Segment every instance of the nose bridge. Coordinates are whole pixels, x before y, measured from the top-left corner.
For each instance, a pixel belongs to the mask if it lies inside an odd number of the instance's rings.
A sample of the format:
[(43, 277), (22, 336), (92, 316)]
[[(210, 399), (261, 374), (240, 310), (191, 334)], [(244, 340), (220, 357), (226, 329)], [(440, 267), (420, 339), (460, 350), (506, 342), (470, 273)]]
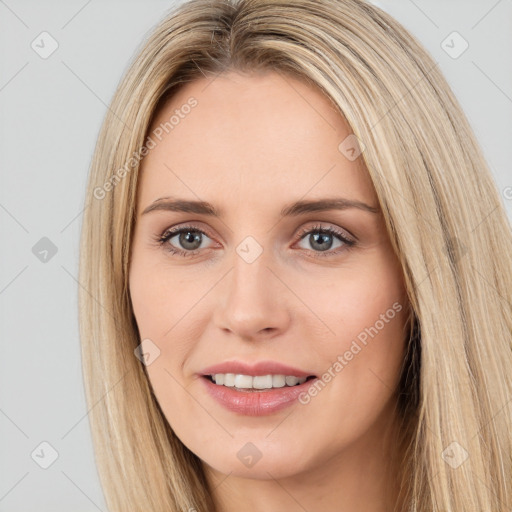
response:
[(232, 271), (226, 276), (227, 281), (222, 288), (222, 296), (217, 303), (217, 322), (219, 327), (228, 329), (245, 338), (251, 338), (263, 331), (283, 329), (288, 321), (288, 313), (282, 295), (282, 285), (270, 269), (274, 268), (272, 251), (264, 246), (251, 236), (247, 236), (236, 246), (232, 256)]
[(235, 300), (240, 305), (245, 301), (251, 302), (254, 308), (259, 301), (258, 307), (263, 307), (270, 300), (271, 296), (268, 292), (273, 286), (270, 279), (273, 276), (268, 267), (272, 265), (272, 254), (268, 247), (265, 247), (252, 236), (247, 236), (236, 246), (232, 261), (233, 265), (229, 294), (229, 298)]

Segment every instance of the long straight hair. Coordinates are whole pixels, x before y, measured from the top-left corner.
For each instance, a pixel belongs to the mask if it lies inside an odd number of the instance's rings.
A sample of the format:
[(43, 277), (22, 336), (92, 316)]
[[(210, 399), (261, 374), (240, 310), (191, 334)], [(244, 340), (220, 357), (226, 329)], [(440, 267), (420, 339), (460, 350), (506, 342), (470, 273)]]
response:
[(128, 278), (139, 166), (149, 143), (148, 131), (154, 116), (175, 91), (191, 80), (232, 70), (243, 72), (274, 71), (317, 86), (347, 120), (355, 136), (364, 144), (363, 158), (379, 200), (393, 248), (401, 262), (412, 313), (411, 332), (399, 391), (406, 447), (400, 479), (401, 495), (409, 512), (492, 512), (512, 510), (512, 342), (512, 234), (502, 201), (468, 121), (435, 62), (413, 36), (389, 15), (361, 0), (192, 0), (178, 6), (156, 27), (138, 51), (118, 87), (101, 128), (90, 170), (81, 238), (79, 305), (84, 378), (97, 465), (110, 512), (215, 511), (199, 458), (182, 444), (170, 427), (152, 392), (144, 366), (133, 353), (141, 342), (130, 302)]

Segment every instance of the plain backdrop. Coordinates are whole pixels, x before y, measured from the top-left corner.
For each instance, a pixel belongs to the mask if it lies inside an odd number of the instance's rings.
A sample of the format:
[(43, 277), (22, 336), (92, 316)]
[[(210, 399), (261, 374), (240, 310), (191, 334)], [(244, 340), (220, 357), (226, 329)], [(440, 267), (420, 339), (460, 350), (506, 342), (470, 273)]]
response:
[[(81, 371), (77, 314), (77, 290), (78, 248), (87, 173), (97, 134), (110, 99), (133, 54), (156, 22), (175, 5), (173, 1), (153, 0), (138, 1), (88, 0), (50, 1), (0, 0), (0, 232), (2, 239), (0, 274), (1, 365), (0, 372), (0, 512), (65, 512), (106, 511), (94, 461)], [(375, 2), (403, 23), (428, 48), (447, 78), (471, 122), (490, 165), (510, 217), (512, 218), (512, 0), (382, 0)]]

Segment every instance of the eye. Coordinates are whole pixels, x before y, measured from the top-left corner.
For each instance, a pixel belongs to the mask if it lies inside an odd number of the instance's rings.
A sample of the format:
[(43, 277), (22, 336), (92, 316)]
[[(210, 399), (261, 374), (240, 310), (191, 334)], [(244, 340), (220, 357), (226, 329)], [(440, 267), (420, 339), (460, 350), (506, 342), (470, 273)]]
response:
[[(335, 255), (354, 246), (356, 241), (345, 232), (332, 227), (324, 227), (320, 225), (304, 229), (298, 234), (300, 242), (305, 241), (309, 243), (315, 253), (315, 257), (323, 257)], [(331, 250), (335, 240), (333, 239), (337, 239), (339, 243), (337, 250)]]
[[(300, 230), (297, 236), (300, 242), (305, 241), (309, 242), (312, 249), (306, 249), (314, 253), (314, 257), (323, 257), (336, 255), (343, 251), (347, 250), (355, 245), (356, 241), (343, 231), (330, 226), (326, 227), (319, 225)], [(179, 256), (188, 257), (196, 255), (203, 249), (208, 248), (204, 246), (205, 237), (210, 238), (203, 230), (193, 225), (188, 225), (167, 230), (156, 238), (157, 243), (161, 246), (165, 246), (165, 250), (171, 253)], [(331, 250), (337, 238), (338, 243), (337, 250)], [(176, 239), (173, 244), (172, 239)]]
[[(162, 235), (158, 237), (157, 242), (161, 245), (166, 245), (166, 250), (171, 253), (186, 257), (195, 255), (199, 252), (203, 243), (203, 237), (209, 237), (204, 231), (194, 226), (191, 225), (165, 231)], [(176, 238), (176, 243), (180, 245), (177, 247), (170, 241)]]

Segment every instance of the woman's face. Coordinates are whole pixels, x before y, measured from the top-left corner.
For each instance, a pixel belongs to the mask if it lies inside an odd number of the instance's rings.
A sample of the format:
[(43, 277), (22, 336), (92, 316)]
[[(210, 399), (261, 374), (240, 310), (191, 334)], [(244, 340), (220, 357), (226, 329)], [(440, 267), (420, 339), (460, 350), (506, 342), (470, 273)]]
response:
[(184, 86), (158, 115), (152, 127), (150, 151), (143, 162), (138, 191), (136, 220), (129, 279), (130, 293), (152, 389), (168, 421), (181, 441), (205, 462), (210, 471), (253, 478), (286, 477), (329, 465), (333, 460), (374, 454), (392, 420), (405, 340), (406, 295), (400, 267), (391, 247), (372, 184), (344, 119), (320, 92), (297, 80), (272, 73), (246, 76), (230, 72), (211, 80), (204, 78)]

